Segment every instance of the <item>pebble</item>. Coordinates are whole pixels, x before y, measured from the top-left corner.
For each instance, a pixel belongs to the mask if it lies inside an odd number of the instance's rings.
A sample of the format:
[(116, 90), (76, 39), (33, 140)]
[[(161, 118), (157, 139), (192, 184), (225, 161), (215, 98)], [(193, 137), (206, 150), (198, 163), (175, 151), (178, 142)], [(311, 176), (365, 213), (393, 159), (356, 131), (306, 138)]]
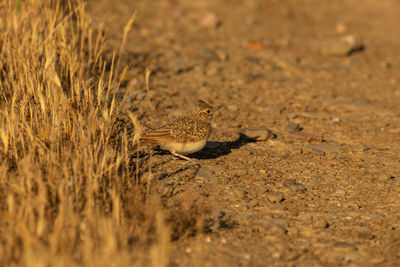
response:
[(329, 153), (339, 153), (341, 150), (341, 146), (339, 145), (324, 143), (323, 144), (315, 145), (309, 145), (308, 147), (313, 151), (323, 156)]
[(249, 254), (245, 254), (244, 257), (245, 260), (250, 260), (251, 259), (251, 255)]
[(364, 46), (363, 44), (357, 41), (354, 35), (345, 35), (337, 39), (333, 39), (325, 42), (320, 43), (320, 51), (322, 55), (331, 56), (347, 56), (357, 51), (359, 51), (363, 50)]
[(283, 181), (283, 186), (288, 186), (286, 187), (296, 184), (296, 179), (287, 179)]
[(340, 189), (338, 189), (337, 191), (336, 189), (335, 195), (339, 196), (343, 196), (347, 194), (346, 193), (344, 190)]
[(288, 132), (298, 132), (302, 130), (302, 129), (298, 123), (292, 123), (294, 122), (290, 123), (285, 126), (285, 130)]
[(264, 224), (264, 226), (265, 228), (270, 230), (275, 233), (286, 234), (287, 232), (286, 226), (287, 228), (289, 225), (289, 224), (288, 220), (281, 218), (270, 218), (272, 219), (268, 219)]
[(205, 180), (204, 179), (209, 181), (217, 178), (212, 174), (215, 173), (211, 170), (203, 166), (201, 166), (198, 170), (195, 178), (200, 178), (201, 180)]
[(358, 249), (353, 244), (345, 242), (336, 242), (334, 245), (334, 246), (333, 250), (337, 252), (350, 252), (355, 251)]
[(256, 200), (251, 200), (251, 201), (247, 203), (247, 206), (251, 208), (255, 207), (259, 205), (259, 202)]
[(242, 189), (232, 189), (232, 193), (235, 198), (242, 199), (247, 199), (248, 197), (248, 192)]
[(217, 52), (209, 48), (203, 48), (199, 50), (197, 54), (198, 57), (203, 59), (207, 61), (215, 60), (219, 60), (219, 56), (218, 56)]
[(207, 28), (214, 29), (220, 26), (221, 22), (215, 13), (208, 13), (201, 19), (200, 24), (202, 27)]
[(236, 112), (239, 110), (238, 106), (234, 105), (227, 105), (227, 108), (229, 111)]
[(273, 132), (269, 129), (264, 127), (259, 127), (261, 128), (244, 128), (239, 131), (240, 135), (246, 139), (254, 140), (259, 141), (264, 141), (270, 139), (274, 136)]
[(367, 214), (360, 214), (360, 217), (363, 219), (372, 220), (370, 219), (375, 219), (382, 216), (383, 215), (377, 214), (365, 213)]
[(370, 150), (373, 148), (371, 146), (364, 144), (362, 144), (362, 151), (365, 152)]
[(284, 186), (290, 189), (291, 191), (305, 193), (307, 190), (304, 186), (296, 182), (296, 179), (285, 179), (287, 180), (283, 181), (283, 186)]
[(273, 203), (281, 202), (285, 200), (284, 195), (283, 193), (279, 192), (269, 192), (267, 196), (267, 199)]
[(369, 258), (369, 263), (373, 265), (375, 265), (382, 264), (385, 260), (385, 258), (381, 257), (374, 257), (370, 259)]
[(330, 118), (331, 122), (335, 123), (339, 123), (340, 122), (340, 118), (338, 117), (332, 117)]
[(363, 239), (367, 239), (371, 240), (375, 238), (375, 234), (374, 236), (372, 233), (365, 231), (361, 231), (359, 232), (358, 233), (358, 237)]

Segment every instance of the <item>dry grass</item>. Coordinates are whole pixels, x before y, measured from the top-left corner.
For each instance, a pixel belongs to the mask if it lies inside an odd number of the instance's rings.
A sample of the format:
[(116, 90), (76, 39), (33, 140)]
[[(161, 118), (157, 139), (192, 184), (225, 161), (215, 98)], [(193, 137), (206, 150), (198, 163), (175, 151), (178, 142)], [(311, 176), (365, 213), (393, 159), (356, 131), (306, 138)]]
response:
[[(157, 266), (167, 266), (169, 259), (170, 228), (165, 223), (165, 215), (161, 208), (158, 194), (148, 185), (156, 182), (149, 178), (144, 185), (139, 182), (139, 170), (134, 158), (129, 153), (129, 145), (132, 141), (126, 127), (118, 127), (120, 111), (115, 97), (126, 72), (118, 56), (123, 50), (123, 43), (110, 61), (105, 59), (106, 42), (101, 28), (94, 27), (86, 14), (82, 3), (44, 0), (9, 1), (1, 0), (0, 5), (0, 231), (0, 266), (129, 266), (150, 263)], [(124, 30), (124, 39), (132, 23), (133, 17)], [(139, 124), (131, 113), (130, 125)], [(133, 137), (137, 139), (138, 130)]]

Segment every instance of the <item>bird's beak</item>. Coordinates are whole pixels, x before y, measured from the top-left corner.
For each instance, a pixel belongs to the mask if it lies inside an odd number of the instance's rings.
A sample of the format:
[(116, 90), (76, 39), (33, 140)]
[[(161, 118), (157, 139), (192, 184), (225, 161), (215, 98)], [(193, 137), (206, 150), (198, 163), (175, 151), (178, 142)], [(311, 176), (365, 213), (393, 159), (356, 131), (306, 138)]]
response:
[(215, 111), (223, 107), (223, 105), (219, 105), (215, 107), (214, 106), (214, 111)]

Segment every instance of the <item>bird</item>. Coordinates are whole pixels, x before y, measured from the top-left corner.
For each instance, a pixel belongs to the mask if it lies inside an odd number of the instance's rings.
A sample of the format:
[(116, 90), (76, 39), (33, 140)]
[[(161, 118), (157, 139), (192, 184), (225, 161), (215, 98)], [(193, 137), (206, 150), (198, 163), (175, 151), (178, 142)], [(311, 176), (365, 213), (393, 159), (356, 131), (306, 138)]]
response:
[(214, 107), (202, 100), (198, 100), (196, 109), (195, 110), (184, 115), (176, 118), (155, 129), (148, 130), (140, 139), (137, 147), (139, 148), (149, 144), (155, 145), (159, 145), (162, 150), (166, 150), (176, 157), (189, 161), (193, 160), (183, 155), (185, 155), (197, 152), (203, 149), (212, 131), (211, 121), (215, 111), (222, 107), (222, 104)]

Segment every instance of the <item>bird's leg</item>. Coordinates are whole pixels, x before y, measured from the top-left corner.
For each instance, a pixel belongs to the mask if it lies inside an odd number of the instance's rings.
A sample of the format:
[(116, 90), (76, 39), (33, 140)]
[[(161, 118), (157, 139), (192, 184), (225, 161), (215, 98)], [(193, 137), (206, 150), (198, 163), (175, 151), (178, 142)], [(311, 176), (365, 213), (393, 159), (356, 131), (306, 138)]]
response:
[(188, 161), (193, 162), (193, 159), (189, 158), (185, 156), (175, 152), (176, 151), (171, 151), (171, 154), (177, 157)]

